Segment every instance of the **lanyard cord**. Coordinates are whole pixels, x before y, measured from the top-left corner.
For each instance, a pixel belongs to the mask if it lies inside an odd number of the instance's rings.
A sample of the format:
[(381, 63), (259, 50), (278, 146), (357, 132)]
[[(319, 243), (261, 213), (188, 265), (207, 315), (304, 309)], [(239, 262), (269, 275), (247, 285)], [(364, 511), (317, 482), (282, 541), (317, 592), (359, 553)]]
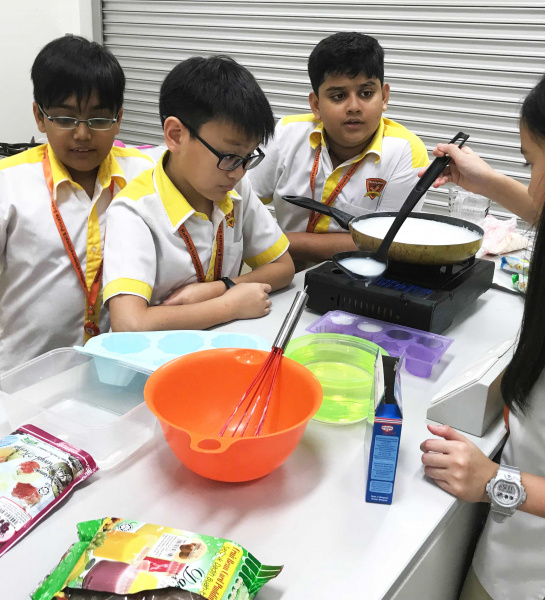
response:
[[(328, 206), (332, 205), (337, 197), (355, 172), (363, 160), (363, 158), (352, 164), (330, 195), (325, 201), (324, 204)], [(315, 198), (315, 182), (318, 170), (322, 146), (318, 145), (313, 165), (311, 170), (310, 181), (310, 185), (313, 201)], [(314, 211), (311, 211), (307, 225), (306, 232), (309, 233), (313, 233), (319, 221), (323, 215)]]
[[(201, 262), (191, 237), (183, 223), (178, 230), (187, 247), (197, 275), (198, 282), (203, 283), (207, 281), (210, 273), (210, 268), (208, 275), (205, 276)], [(221, 279), (222, 271), (224, 248), (224, 225), (223, 221), (219, 225), (214, 244), (215, 252), (213, 251), (211, 262), (214, 266), (214, 281)]]
[[(69, 234), (54, 198), (54, 187), (50, 161), (47, 149), (46, 149), (43, 161), (43, 169), (46, 182), (51, 198), (51, 211), (60, 236), (66, 251), (78, 278), (81, 287), (85, 295), (87, 302), (86, 318), (88, 319), (95, 314), (95, 305), (100, 291), (103, 268), (103, 260), (101, 260), (94, 277), (90, 288), (88, 288), (85, 275)], [(98, 325), (88, 320), (84, 325), (85, 335), (90, 337), (100, 333)], [(111, 194), (113, 195), (114, 182), (112, 181), (110, 187)]]
[(60, 236), (77, 275), (81, 286), (84, 292), (88, 302), (88, 314), (94, 315), (94, 309), (100, 288), (101, 279), (103, 268), (103, 259), (100, 263), (90, 288), (87, 287), (86, 280), (79, 260), (76, 253), (72, 242), (56, 203), (52, 200), (51, 208)]

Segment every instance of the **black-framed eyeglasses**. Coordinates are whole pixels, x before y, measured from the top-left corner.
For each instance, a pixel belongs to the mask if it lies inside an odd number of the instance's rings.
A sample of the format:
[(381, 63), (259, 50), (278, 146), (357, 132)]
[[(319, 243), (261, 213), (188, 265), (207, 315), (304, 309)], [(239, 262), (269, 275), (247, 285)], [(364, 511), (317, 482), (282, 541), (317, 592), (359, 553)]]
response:
[(251, 169), (257, 166), (265, 157), (264, 152), (259, 148), (256, 149), (256, 154), (248, 155), (245, 157), (235, 154), (228, 154), (220, 153), (197, 134), (194, 128), (180, 119), (180, 122), (209, 150), (218, 158), (217, 168), (226, 171), (233, 171), (242, 165), (245, 170)]
[(104, 131), (111, 129), (118, 120), (118, 115), (114, 118), (102, 118), (102, 117), (86, 119), (79, 119), (72, 117), (61, 116), (55, 117), (49, 116), (39, 104), (38, 107), (42, 114), (57, 128), (67, 130), (73, 130), (78, 128), (80, 123), (85, 123), (90, 130)]

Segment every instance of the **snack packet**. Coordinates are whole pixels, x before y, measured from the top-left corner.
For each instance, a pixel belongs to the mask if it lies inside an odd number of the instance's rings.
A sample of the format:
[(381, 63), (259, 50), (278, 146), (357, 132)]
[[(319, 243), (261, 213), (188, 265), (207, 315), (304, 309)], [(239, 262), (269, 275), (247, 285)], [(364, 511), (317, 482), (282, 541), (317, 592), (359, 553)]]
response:
[(63, 441), (32, 425), (25, 425), (0, 440), (0, 557), (43, 518), (72, 491), (73, 487), (86, 479), (98, 469), (92, 457), (87, 453)]
[(77, 524), (79, 541), (70, 548), (59, 564), (32, 594), (32, 600), (186, 600), (252, 600), (267, 581), (277, 576), (282, 566), (264, 566), (242, 547), (230, 540), (198, 534), (187, 531), (119, 518), (106, 518)]
[(517, 274), (513, 274), (512, 277), (512, 283), (514, 288), (524, 293), (526, 292), (527, 286), (527, 278), (522, 275)]
[(501, 260), (500, 268), (505, 271), (509, 273), (520, 274), (527, 276), (529, 269), (529, 260), (523, 258), (512, 256), (504, 256)]

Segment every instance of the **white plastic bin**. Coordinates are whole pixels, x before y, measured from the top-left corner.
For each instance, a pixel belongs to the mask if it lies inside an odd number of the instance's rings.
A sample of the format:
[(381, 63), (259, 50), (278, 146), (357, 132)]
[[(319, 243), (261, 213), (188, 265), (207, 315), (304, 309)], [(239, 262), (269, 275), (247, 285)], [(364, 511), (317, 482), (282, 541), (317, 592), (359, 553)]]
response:
[[(63, 440), (89, 452), (93, 457), (100, 469), (109, 470), (119, 465), (152, 438), (156, 419), (144, 403), (143, 390), (149, 374), (140, 372), (130, 367), (119, 365), (119, 381), (129, 381), (126, 385), (104, 383), (99, 380), (93, 358), (79, 353), (71, 348), (62, 348), (42, 355), (8, 372), (0, 378), (0, 397), (12, 431), (23, 424), (32, 424)], [(126, 376), (123, 370), (134, 371), (134, 375)]]

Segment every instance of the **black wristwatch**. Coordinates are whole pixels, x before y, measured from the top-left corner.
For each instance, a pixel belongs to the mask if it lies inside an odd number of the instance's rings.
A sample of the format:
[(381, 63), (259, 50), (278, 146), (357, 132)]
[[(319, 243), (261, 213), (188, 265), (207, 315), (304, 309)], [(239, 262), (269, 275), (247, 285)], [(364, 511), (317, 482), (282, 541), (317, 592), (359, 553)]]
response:
[(227, 290), (229, 290), (230, 289), (236, 285), (234, 281), (227, 277), (221, 277), (220, 279), (226, 286)]

